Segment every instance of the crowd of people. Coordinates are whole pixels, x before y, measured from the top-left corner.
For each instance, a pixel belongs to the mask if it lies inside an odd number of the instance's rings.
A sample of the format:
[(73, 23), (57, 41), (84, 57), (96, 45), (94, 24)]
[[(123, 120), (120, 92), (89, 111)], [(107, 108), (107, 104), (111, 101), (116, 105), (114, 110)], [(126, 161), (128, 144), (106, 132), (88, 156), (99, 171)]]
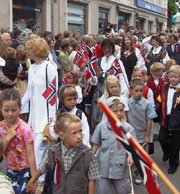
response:
[[(162, 159), (165, 163), (169, 159), (168, 174), (174, 174), (179, 166), (180, 130), (180, 33), (167, 30), (160, 33), (149, 33), (122, 25), (120, 29), (112, 25), (108, 25), (104, 35), (87, 34), (80, 38), (80, 33), (61, 32), (56, 35), (49, 31), (42, 33), (36, 33), (36, 20), (28, 19), (25, 31), (15, 30), (11, 32), (6, 28), (1, 28), (0, 43), (0, 107), (1, 111), (0, 122), (0, 159), (6, 158), (7, 174), (0, 173), (0, 189), (6, 193), (24, 194), (31, 192), (37, 194), (43, 193), (66, 194), (103, 194), (107, 193), (126, 194), (131, 192), (128, 167), (133, 165), (132, 155), (127, 154), (121, 143), (115, 135), (107, 118), (98, 105), (98, 100), (101, 99), (115, 114), (125, 128), (132, 133), (142, 147), (150, 154), (154, 154), (154, 141), (159, 141), (162, 149)], [(143, 181), (137, 169), (133, 167), (134, 183), (140, 185)], [(50, 95), (44, 97), (46, 91), (51, 91)]]

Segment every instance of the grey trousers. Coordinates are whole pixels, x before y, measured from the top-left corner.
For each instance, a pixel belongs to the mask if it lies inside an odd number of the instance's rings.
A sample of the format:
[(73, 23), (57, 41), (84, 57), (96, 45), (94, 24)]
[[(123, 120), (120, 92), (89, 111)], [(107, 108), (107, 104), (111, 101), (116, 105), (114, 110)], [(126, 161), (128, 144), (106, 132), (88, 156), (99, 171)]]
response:
[(129, 179), (128, 177), (124, 179), (111, 179), (100, 177), (99, 181), (97, 183), (96, 194), (129, 194), (131, 192), (131, 188)]

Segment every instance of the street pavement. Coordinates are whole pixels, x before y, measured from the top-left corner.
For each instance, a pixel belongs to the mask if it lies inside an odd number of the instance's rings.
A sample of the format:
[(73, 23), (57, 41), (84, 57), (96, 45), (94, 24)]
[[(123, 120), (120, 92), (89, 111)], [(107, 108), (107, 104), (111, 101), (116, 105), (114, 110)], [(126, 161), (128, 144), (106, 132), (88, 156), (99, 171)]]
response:
[[(165, 174), (168, 178), (174, 185), (178, 190), (179, 192), (180, 190), (180, 166), (175, 173), (175, 174), (170, 175), (167, 173), (168, 167), (169, 169), (168, 160), (167, 162), (163, 162), (162, 160), (162, 156), (163, 156), (161, 148), (159, 144), (160, 143), (156, 141), (155, 144), (155, 153), (151, 155), (152, 158), (155, 162)], [(149, 194), (144, 186), (144, 185), (134, 185), (135, 194)], [(161, 194), (172, 194), (172, 193), (162, 180), (159, 177), (160, 186), (161, 190)]]

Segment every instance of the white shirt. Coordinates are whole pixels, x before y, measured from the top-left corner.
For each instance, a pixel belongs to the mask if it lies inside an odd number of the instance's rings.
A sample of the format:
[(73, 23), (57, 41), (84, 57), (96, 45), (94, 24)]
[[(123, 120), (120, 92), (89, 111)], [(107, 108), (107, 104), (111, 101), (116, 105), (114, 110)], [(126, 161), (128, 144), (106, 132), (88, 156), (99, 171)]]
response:
[[(82, 140), (83, 144), (84, 144), (89, 147), (91, 147), (89, 142), (90, 138), (90, 132), (88, 122), (86, 117), (83, 111), (82, 113), (82, 117), (81, 121), (82, 125), (82, 132), (83, 136)], [(56, 134), (54, 130), (55, 120), (56, 122), (55, 116), (54, 118), (50, 125), (50, 133), (51, 137), (55, 138), (53, 139), (58, 139), (58, 137), (59, 137), (57, 133)], [(75, 115), (76, 115), (77, 108), (75, 106), (70, 112)]]
[[(174, 94), (176, 91), (176, 89), (172, 88), (171, 87), (171, 86), (170, 86), (168, 90), (167, 103), (167, 115), (170, 115), (171, 113), (172, 106), (173, 104), (173, 100)], [(173, 86), (172, 87), (179, 88), (180, 88), (180, 84), (179, 84), (175, 86)]]
[[(40, 64), (34, 64), (30, 66), (28, 76), (28, 84), (27, 89), (22, 99), (22, 112), (24, 112), (27, 107), (29, 102), (30, 102), (30, 111), (28, 123), (32, 128), (34, 133), (40, 133), (44, 131), (44, 126), (48, 123), (47, 112), (47, 102), (45, 98), (42, 95), (46, 89), (46, 67), (48, 63), (47, 71), (48, 73), (48, 86), (56, 76), (57, 79), (57, 69), (53, 64), (48, 61), (44, 61)], [(48, 103), (49, 114), (49, 118), (53, 118), (55, 116), (56, 110), (56, 105), (52, 106)], [(56, 86), (58, 86), (58, 81), (56, 78)]]

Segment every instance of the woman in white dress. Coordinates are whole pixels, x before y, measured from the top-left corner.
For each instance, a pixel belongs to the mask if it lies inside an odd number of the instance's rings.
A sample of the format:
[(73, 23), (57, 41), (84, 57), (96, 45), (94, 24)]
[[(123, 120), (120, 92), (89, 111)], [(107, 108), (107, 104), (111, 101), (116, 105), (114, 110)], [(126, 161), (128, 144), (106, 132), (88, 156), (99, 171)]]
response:
[[(47, 101), (42, 95), (48, 86), (55, 77), (56, 79), (56, 86), (58, 86), (57, 79), (57, 68), (49, 61), (45, 60), (49, 52), (49, 48), (45, 40), (41, 38), (34, 38), (36, 39), (31, 39), (27, 41), (25, 45), (27, 50), (27, 54), (29, 58), (35, 62), (35, 63), (31, 65), (29, 69), (28, 80), (28, 84), (27, 89), (23, 97), (22, 102), (22, 112), (29, 112), (29, 118), (28, 123), (32, 128), (34, 133), (35, 139), (34, 144), (34, 148), (36, 160), (36, 167), (38, 168), (41, 161), (44, 155), (46, 147), (46, 143), (42, 142), (44, 128), (48, 121), (55, 116), (56, 110), (56, 106), (51, 106)], [(44, 176), (40, 176), (39, 181), (44, 181)]]

